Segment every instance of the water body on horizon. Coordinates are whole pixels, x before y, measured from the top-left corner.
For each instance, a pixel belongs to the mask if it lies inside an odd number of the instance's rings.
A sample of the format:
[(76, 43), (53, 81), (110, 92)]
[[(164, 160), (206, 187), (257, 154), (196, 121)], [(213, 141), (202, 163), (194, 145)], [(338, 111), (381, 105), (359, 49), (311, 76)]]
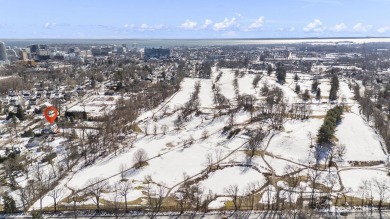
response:
[(153, 47), (157, 48), (161, 47), (165, 48), (180, 47), (220, 46), (237, 45), (256, 45), (279, 44), (300, 44), (304, 43), (319, 44), (346, 44), (355, 43), (359, 44), (366, 43), (378, 43), (382, 42), (386, 43), (390, 43), (390, 38), (307, 38), (275, 39), (269, 38), (271, 39), (0, 39), (0, 41), (5, 42), (6, 46), (17, 47), (25, 47), (36, 44), (57, 45), (120, 45), (125, 44), (129, 47), (138, 47), (136, 48)]

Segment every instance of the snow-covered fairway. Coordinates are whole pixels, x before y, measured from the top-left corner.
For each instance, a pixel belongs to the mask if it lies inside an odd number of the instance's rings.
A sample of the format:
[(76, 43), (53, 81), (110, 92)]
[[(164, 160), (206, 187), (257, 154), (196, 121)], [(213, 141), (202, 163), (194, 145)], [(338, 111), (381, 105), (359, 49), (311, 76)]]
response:
[[(141, 131), (133, 134), (136, 139), (132, 148), (127, 148), (116, 155), (111, 155), (97, 160), (95, 164), (76, 170), (59, 185), (76, 190), (83, 188), (87, 185), (89, 179), (100, 177), (107, 180), (111, 186), (102, 197), (109, 201), (113, 196), (112, 186), (121, 180), (120, 172), (122, 164), (128, 167), (124, 177), (139, 188), (130, 194), (131, 200), (145, 197), (144, 182), (146, 177), (159, 184), (164, 185), (173, 197), (188, 176), (207, 191), (211, 191), (219, 197), (211, 203), (210, 207), (218, 208), (224, 206), (224, 202), (230, 200), (225, 190), (230, 186), (237, 185), (241, 196), (249, 184), (255, 184), (258, 189), (271, 181), (270, 173), (281, 180), (277, 183), (283, 184), (287, 165), (299, 169), (298, 174), (305, 177), (312, 172), (310, 160), (313, 152), (317, 134), (327, 110), (332, 108), (338, 103), (330, 103), (327, 98), (330, 88), (329, 79), (321, 79), (322, 100), (318, 101), (313, 98), (304, 103), (314, 112), (306, 119), (284, 118), (283, 127), (279, 130), (272, 130), (252, 160), (248, 160), (248, 151), (244, 150), (253, 131), (261, 128), (265, 130), (269, 127), (270, 121), (251, 122), (249, 112), (239, 108), (232, 118), (228, 112), (215, 109), (213, 87), (218, 72), (222, 71), (222, 76), (216, 84), (220, 89), (222, 95), (226, 97), (234, 109), (236, 102), (236, 94), (233, 84), (236, 77), (233, 69), (220, 68), (217, 73), (215, 67), (210, 79), (184, 78), (180, 90), (153, 110), (140, 114), (137, 125)], [(380, 138), (358, 113), (357, 105), (353, 98), (353, 94), (346, 80), (340, 80), (339, 104), (343, 98), (351, 110), (344, 112), (342, 121), (337, 127), (335, 136), (338, 143), (345, 144), (347, 148), (344, 161), (384, 161), (386, 156), (380, 144)], [(289, 73), (287, 83), (279, 85), (273, 75), (269, 76), (263, 75), (256, 89), (251, 85), (256, 74), (246, 74), (237, 77), (239, 95), (255, 95), (258, 107), (265, 98), (260, 92), (260, 88), (266, 82), (271, 88), (275, 86), (281, 89), (284, 95), (284, 102), (288, 104), (302, 103), (301, 95), (294, 92), (295, 84), (293, 74)], [(338, 168), (334, 167), (331, 172), (336, 180), (338, 170), (344, 187), (358, 188), (361, 180), (384, 176), (382, 171), (383, 165), (375, 169), (341, 169), (351, 167), (344, 162)], [(189, 101), (197, 81), (200, 85), (198, 113), (193, 112), (177, 128), (175, 123), (183, 105)], [(139, 149), (144, 149), (149, 158), (146, 165), (137, 169), (132, 167), (135, 162), (132, 155)], [(312, 75), (301, 75), (298, 81), (302, 89), (311, 89)], [(214, 165), (219, 161), (221, 165), (218, 169), (208, 172), (209, 166), (208, 155)], [(321, 170), (323, 174), (319, 178), (321, 184), (326, 185), (326, 170)], [(44, 201), (45, 206), (52, 205), (47, 196)], [(168, 127), (164, 135), (162, 130), (164, 126)], [(358, 176), (361, 170), (366, 176)], [(337, 180), (335, 189), (341, 186)], [(162, 113), (164, 107), (167, 107), (166, 114)], [(156, 135), (152, 132), (156, 126)], [(306, 184), (306, 190), (311, 190)], [(242, 167), (245, 163), (249, 167)]]
[(346, 147), (346, 151), (345, 160), (350, 161), (373, 161), (384, 160), (386, 156), (383, 151), (381, 146), (379, 137), (367, 124), (360, 116), (353, 113), (344, 113), (341, 123), (337, 128), (336, 135), (340, 144), (344, 144)]
[(203, 181), (202, 184), (206, 189), (206, 191), (210, 190), (217, 194), (223, 194), (227, 195), (228, 194), (226, 190), (229, 186), (233, 186), (237, 185), (240, 193), (244, 192), (246, 188), (249, 184), (253, 183), (257, 185), (263, 185), (266, 181), (265, 177), (260, 173), (254, 170), (249, 168), (239, 167), (229, 167), (224, 169), (215, 171), (215, 172), (209, 175), (209, 178)]
[[(284, 131), (277, 134), (272, 138), (268, 147), (267, 150), (274, 155), (278, 156), (298, 162), (307, 162), (310, 148), (310, 145), (315, 143), (315, 136), (319, 128), (322, 124), (324, 120), (318, 119), (301, 120), (292, 120), (285, 123), (284, 127)], [(311, 136), (312, 140), (308, 137)]]

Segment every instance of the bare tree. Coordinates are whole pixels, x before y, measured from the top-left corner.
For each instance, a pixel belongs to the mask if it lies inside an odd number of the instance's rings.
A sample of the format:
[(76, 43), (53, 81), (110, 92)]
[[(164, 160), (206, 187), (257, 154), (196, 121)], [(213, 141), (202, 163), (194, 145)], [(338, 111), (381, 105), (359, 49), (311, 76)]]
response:
[(193, 184), (191, 188), (192, 194), (192, 198), (191, 202), (194, 207), (195, 207), (195, 211), (199, 211), (200, 207), (201, 209), (201, 204), (203, 200), (205, 195), (204, 194), (204, 188), (198, 184)]
[(255, 154), (256, 151), (260, 149), (263, 141), (266, 135), (266, 133), (260, 129), (250, 138), (250, 139), (247, 145), (246, 146), (247, 150), (251, 151), (250, 152), (250, 159), (252, 159)]
[(231, 197), (233, 202), (234, 208), (235, 211), (239, 210), (241, 206), (241, 199), (239, 197), (239, 190), (238, 185), (230, 185), (229, 187), (225, 189), (225, 192)]
[(184, 211), (188, 206), (191, 202), (191, 195), (192, 193), (190, 184), (188, 183), (189, 177), (186, 173), (183, 173), (183, 177), (184, 181), (183, 185), (181, 186), (176, 194), (177, 201), (179, 209), (181, 214), (185, 212)]
[(207, 153), (205, 159), (206, 157), (206, 162), (205, 162), (207, 166), (209, 171), (210, 171), (213, 165), (214, 160), (213, 159), (213, 155), (211, 153)]
[(146, 177), (146, 195), (148, 200), (148, 204), (151, 209), (151, 211), (149, 215), (148, 215), (151, 219), (156, 217), (157, 213), (160, 212), (161, 208), (165, 195), (165, 187), (162, 185), (156, 185), (152, 183), (150, 177)]
[(157, 124), (154, 124), (153, 129), (153, 135), (157, 135), (157, 128), (158, 130)]
[(48, 193), (48, 196), (52, 197), (54, 206), (54, 212), (55, 214), (57, 210), (57, 206), (58, 202), (61, 198), (63, 196), (63, 192), (64, 192), (62, 188), (61, 187), (57, 187), (55, 188)]
[(311, 170), (310, 168), (308, 171), (308, 176), (309, 184), (311, 188), (310, 206), (311, 208), (315, 208), (317, 203), (316, 202), (316, 194), (315, 192), (318, 186), (318, 182), (320, 178), (322, 173), (319, 169), (319, 156), (315, 151), (315, 163)]
[(142, 149), (139, 149), (135, 152), (133, 156), (133, 160), (138, 168), (141, 167), (148, 158), (148, 156), (145, 150), (141, 148)]
[(63, 160), (65, 161), (66, 167), (68, 171), (71, 171), (71, 167), (79, 155), (77, 148), (77, 146), (71, 141), (67, 141), (67, 144), (63, 154)]
[(23, 210), (27, 210), (27, 206), (29, 206), (30, 205), (34, 195), (30, 184), (29, 184), (23, 188), (22, 187), (18, 189), (18, 194), (22, 203), (23, 206)]
[(128, 212), (127, 195), (129, 191), (132, 187), (130, 182), (128, 181), (121, 181), (118, 186), (119, 191), (118, 189), (120, 195), (124, 197), (125, 207), (125, 211)]
[(379, 197), (378, 210), (381, 211), (383, 203), (389, 198), (390, 194), (390, 183), (388, 180), (384, 179), (380, 179), (374, 178), (373, 181), (373, 185), (378, 196)]
[(341, 160), (342, 160), (342, 159), (346, 153), (346, 145), (344, 144), (337, 144), (336, 146), (335, 144), (334, 150), (334, 154), (336, 159)]
[(105, 191), (108, 187), (108, 182), (102, 178), (98, 177), (96, 177), (88, 180), (87, 185), (85, 189), (87, 195), (92, 196), (93, 199), (92, 200), (96, 203), (97, 211), (100, 211), (100, 199), (101, 193)]
[(205, 214), (208, 210), (208, 207), (209, 203), (217, 196), (210, 190), (209, 189), (208, 193), (202, 203), (203, 211)]
[(222, 162), (223, 156), (223, 151), (220, 149), (216, 149), (214, 152), (215, 156), (215, 160), (217, 165), (217, 167), (219, 167), (221, 160)]
[(124, 163), (123, 162), (120, 166), (119, 170), (121, 174), (121, 180), (124, 180), (127, 168), (126, 164)]
[(166, 135), (166, 133), (168, 130), (168, 126), (165, 124), (161, 126), (161, 128), (163, 135)]
[(372, 211), (373, 197), (373, 186), (371, 180), (363, 180), (362, 183), (362, 187), (361, 185), (363, 192), (364, 190), (364, 195), (365, 203), (369, 205), (371, 208)]
[(296, 188), (297, 190), (300, 183), (300, 176), (299, 174), (301, 170), (298, 166), (292, 165), (288, 165), (284, 168), (284, 172), (286, 177), (286, 182), (288, 186), (287, 195), (287, 197), (290, 209), (294, 208), (293, 207), (293, 201), (295, 200), (295, 196), (297, 193)]
[(310, 140), (310, 148), (314, 147), (313, 142), (315, 136), (314, 135), (310, 130), (307, 134), (307, 136)]
[(145, 124), (144, 131), (145, 135), (148, 135), (148, 124)]
[(252, 209), (253, 211), (255, 200), (255, 192), (258, 188), (258, 186), (254, 183), (249, 183), (246, 188), (245, 192), (246, 196), (247, 196), (245, 200), (247, 201), (246, 206), (249, 206), (251, 211)]

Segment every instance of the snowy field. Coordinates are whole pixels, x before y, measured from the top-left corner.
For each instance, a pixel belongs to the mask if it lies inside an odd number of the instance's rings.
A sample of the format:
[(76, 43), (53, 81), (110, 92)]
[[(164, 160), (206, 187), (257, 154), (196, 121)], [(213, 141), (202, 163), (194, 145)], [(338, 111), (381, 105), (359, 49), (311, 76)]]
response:
[(237, 185), (240, 193), (244, 192), (249, 184), (254, 184), (262, 186), (266, 181), (265, 177), (260, 173), (252, 169), (243, 167), (230, 167), (218, 170), (211, 174), (210, 173), (208, 178), (201, 183), (205, 187), (206, 191), (210, 190), (218, 194), (222, 195), (222, 194), (226, 195), (229, 193), (225, 190), (230, 186), (234, 186)]
[(371, 191), (375, 200), (379, 199), (379, 193), (378, 195), (377, 190), (374, 189), (375, 185), (375, 180), (378, 180), (380, 182), (385, 182), (385, 186), (390, 184), (390, 180), (385, 171), (383, 170), (378, 170), (377, 168), (373, 168), (371, 169), (352, 169), (341, 171), (339, 173), (342, 180), (343, 184), (346, 188), (350, 188), (352, 191), (350, 192), (354, 194), (358, 197), (362, 196), (361, 195), (361, 188), (365, 186), (368, 186)]
[(381, 146), (379, 137), (367, 124), (359, 115), (352, 113), (344, 113), (341, 123), (337, 128), (336, 134), (336, 138), (338, 138), (338, 143), (346, 145), (346, 151), (345, 160), (350, 161), (371, 161), (384, 160), (386, 157), (383, 151)]
[[(141, 130), (125, 138), (136, 138), (132, 147), (126, 148), (116, 155), (112, 154), (98, 160), (90, 166), (76, 165), (71, 173), (56, 186), (64, 189), (62, 198), (69, 196), (72, 189), (76, 191), (87, 186), (89, 180), (98, 177), (107, 180), (111, 187), (102, 193), (103, 201), (112, 201), (114, 197), (113, 186), (121, 181), (121, 166), (128, 168), (123, 175), (137, 189), (130, 192), (128, 196), (129, 201), (145, 198), (145, 178), (151, 179), (153, 183), (163, 184), (170, 193), (165, 195), (173, 197), (187, 176), (197, 181), (207, 191), (211, 191), (218, 196), (208, 206), (213, 209), (224, 207), (226, 202), (231, 200), (226, 190), (230, 186), (237, 185), (241, 195), (250, 184), (255, 184), (258, 188), (271, 182), (270, 173), (280, 177), (280, 187), (287, 187), (283, 177), (287, 166), (303, 170), (299, 175), (312, 174), (310, 167), (314, 148), (309, 146), (316, 144), (318, 130), (323, 123), (326, 112), (336, 105), (328, 101), (330, 86), (329, 79), (319, 79), (322, 99), (318, 102), (313, 97), (305, 103), (309, 106), (312, 112), (308, 119), (300, 119), (286, 118), (280, 130), (274, 130), (270, 132), (253, 158), (248, 161), (248, 151), (244, 150), (248, 143), (251, 131), (270, 128), (270, 122), (251, 123), (249, 112), (241, 109), (232, 118), (227, 114), (218, 115), (219, 111), (215, 109), (213, 86), (217, 75), (222, 71), (222, 76), (217, 83), (223, 95), (234, 105), (236, 101), (236, 93), (234, 89), (235, 70), (222, 68), (217, 71), (214, 67), (211, 79), (185, 78), (181, 84), (179, 91), (151, 111), (144, 112), (137, 118), (137, 125)], [(341, 79), (338, 103), (345, 102), (351, 111), (344, 112), (341, 123), (337, 127), (335, 136), (338, 143), (347, 145), (344, 161), (382, 161), (387, 158), (380, 143), (380, 138), (361, 116), (347, 80)], [(377, 178), (386, 179), (383, 165), (366, 169), (344, 169), (351, 167), (344, 162), (341, 169), (332, 168), (323, 170), (318, 178), (320, 183), (326, 186), (331, 177), (335, 177), (334, 190), (341, 189), (341, 184), (337, 181), (339, 172), (343, 186), (357, 190), (362, 180)], [(289, 72), (285, 85), (278, 84), (273, 73), (270, 77), (264, 74), (256, 89), (251, 85), (256, 74), (246, 74), (237, 77), (239, 95), (254, 95), (258, 103), (266, 98), (260, 94), (260, 88), (265, 84), (278, 87), (283, 91), (285, 103), (303, 103), (301, 96), (294, 91), (295, 87), (294, 75)], [(107, 97), (99, 95), (93, 95), (86, 100), (85, 110), (92, 114), (103, 114), (105, 110), (112, 110), (118, 97)], [(193, 113), (177, 128), (175, 122), (184, 104), (189, 101), (197, 82), (200, 82), (199, 103), (199, 115)], [(140, 149), (144, 149), (148, 157), (147, 164), (139, 168), (131, 168), (135, 165), (134, 154)], [(311, 89), (312, 75), (299, 74), (298, 83), (301, 87), (301, 92)], [(53, 152), (61, 153), (64, 145), (62, 137), (51, 143)], [(269, 198), (274, 200), (275, 187), (269, 186), (272, 197), (262, 196), (260, 203), (267, 203)], [(51, 197), (45, 196), (42, 203), (43, 207), (52, 205)], [(77, 103), (71, 110), (83, 111), (85, 107)], [(21, 185), (26, 185), (26, 177), (16, 178)], [(209, 165), (218, 166), (217, 163), (223, 166), (209, 172)], [(97, 127), (100, 123), (84, 123), (91, 127)], [(33, 203), (32, 209), (39, 208), (40, 202)], [(309, 185), (305, 184), (304, 190), (310, 191)], [(0, 124), (5, 127), (6, 123), (1, 119)], [(167, 109), (166, 114), (161, 113), (163, 108)], [(163, 131), (164, 126), (168, 127), (164, 135)], [(81, 130), (76, 130), (77, 134), (81, 136)], [(94, 204), (89, 199), (86, 204)], [(156, 135), (152, 131), (156, 126)], [(249, 167), (242, 167), (245, 163)], [(232, 122), (234, 127), (229, 127)], [(51, 168), (47, 164), (45, 168)]]
[[(315, 143), (315, 139), (316, 132), (322, 124), (324, 120), (318, 119), (301, 120), (295, 120), (287, 121), (284, 126), (284, 131), (277, 134), (271, 139), (269, 146), (266, 150), (276, 156), (282, 157), (299, 163), (303, 162), (307, 162), (310, 149), (310, 145)], [(314, 139), (310, 141), (309, 135)]]

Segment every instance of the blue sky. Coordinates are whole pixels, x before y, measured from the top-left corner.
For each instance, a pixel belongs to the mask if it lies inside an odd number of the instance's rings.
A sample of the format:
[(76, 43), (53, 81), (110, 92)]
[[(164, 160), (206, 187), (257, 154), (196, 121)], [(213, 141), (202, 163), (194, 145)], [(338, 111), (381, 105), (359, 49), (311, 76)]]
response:
[(41, 0), (0, 0), (1, 9), (0, 18), (0, 38), (225, 38), (310, 37), (364, 37), (368, 36), (381, 37), (390, 37), (390, 0), (195, 0), (191, 1), (181, 0)]

